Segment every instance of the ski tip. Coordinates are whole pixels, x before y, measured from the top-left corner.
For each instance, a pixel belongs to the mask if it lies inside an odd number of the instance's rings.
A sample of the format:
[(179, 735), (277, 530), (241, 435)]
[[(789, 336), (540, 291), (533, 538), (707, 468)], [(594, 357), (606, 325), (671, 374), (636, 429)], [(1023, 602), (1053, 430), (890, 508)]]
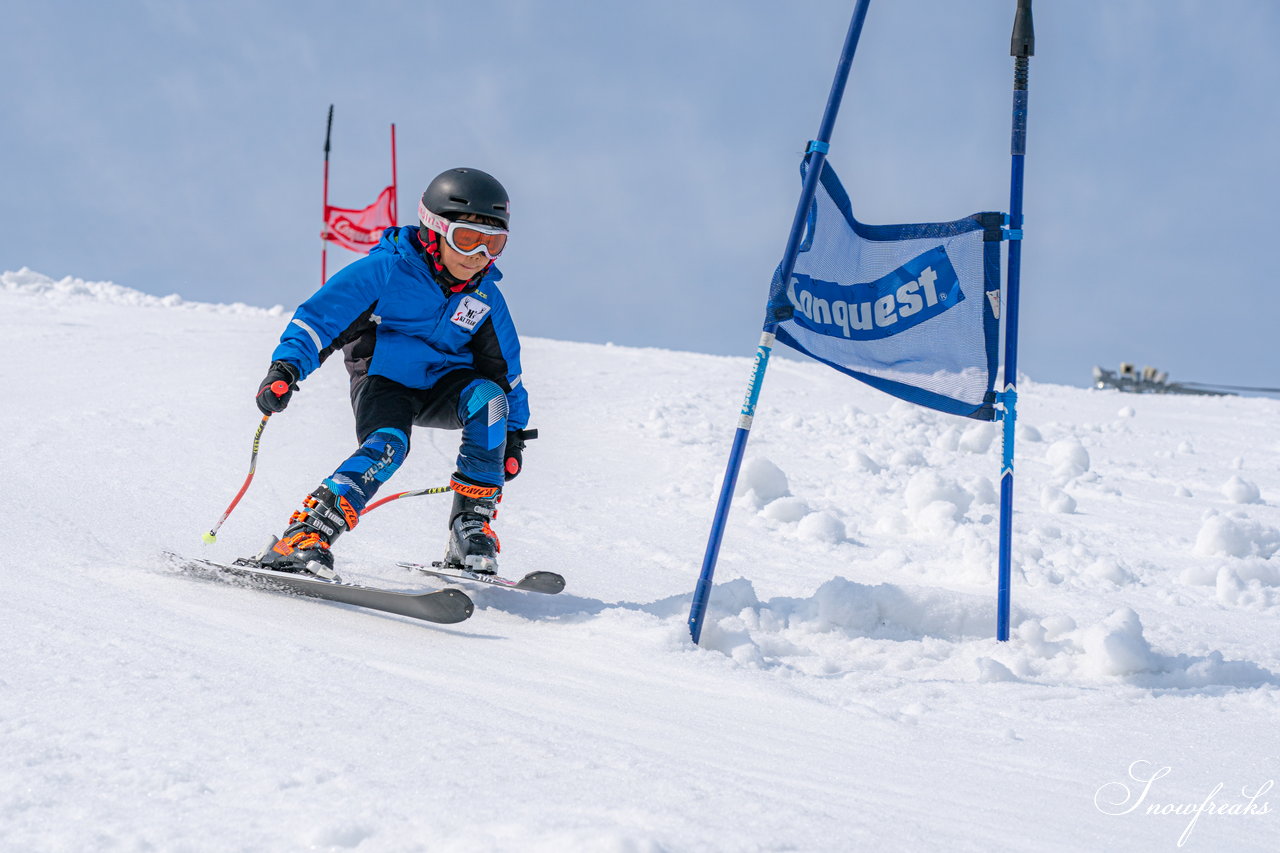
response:
[(446, 624), (452, 624), (464, 621), (474, 613), (474, 602), (464, 592), (454, 589), (445, 589), (430, 595), (447, 604), (447, 609), (437, 613), (437, 618), (431, 620)]
[(527, 574), (518, 582), (517, 588), (530, 590), (553, 595), (562, 592), (566, 585), (564, 577), (557, 573), (546, 571), (535, 571)]

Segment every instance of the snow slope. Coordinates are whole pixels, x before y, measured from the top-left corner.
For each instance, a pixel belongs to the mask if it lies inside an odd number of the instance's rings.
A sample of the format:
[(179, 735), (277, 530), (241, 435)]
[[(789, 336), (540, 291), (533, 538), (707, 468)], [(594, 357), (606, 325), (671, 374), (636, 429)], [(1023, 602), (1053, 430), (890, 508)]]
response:
[[(548, 567), (565, 573), (570, 587), (557, 598), (476, 589), (474, 618), (452, 628), (190, 578), (165, 567), (164, 548), (225, 559), (255, 551), (354, 444), (343, 369), (334, 363), (317, 373), (264, 433), (256, 481), (211, 548), (199, 542), (243, 480), (258, 414), (251, 399), (288, 311), (198, 304), (24, 270), (0, 274), (0, 324), (9, 349), (1, 364), (3, 607), (0, 656), (0, 850), (1171, 850), (1273, 850), (1280, 835), (1280, 643), (1280, 447), (1277, 400), (1137, 397), (1024, 382), (1020, 386), (1013, 642), (994, 643), (997, 429), (897, 403), (817, 364), (779, 359), (771, 365), (722, 555), (702, 648), (689, 644), (685, 622), (750, 360), (529, 339), (524, 370), (542, 437), (526, 451), (527, 472), (510, 486), (499, 523), (507, 574)], [(349, 579), (403, 588), (432, 584), (394, 567), (394, 559), (436, 559), (443, 550), (445, 497), (399, 500), (370, 514), (336, 551)], [(456, 436), (419, 430), (395, 488), (439, 485), (452, 469)]]

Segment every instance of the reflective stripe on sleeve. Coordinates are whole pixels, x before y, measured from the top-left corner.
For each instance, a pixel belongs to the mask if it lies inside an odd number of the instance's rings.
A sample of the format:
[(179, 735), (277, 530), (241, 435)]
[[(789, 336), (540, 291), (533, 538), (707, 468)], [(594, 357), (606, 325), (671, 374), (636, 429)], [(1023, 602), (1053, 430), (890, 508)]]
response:
[(317, 350), (318, 353), (323, 349), (320, 338), (316, 332), (308, 325), (300, 319), (294, 318), (291, 323), (300, 327), (308, 334)]

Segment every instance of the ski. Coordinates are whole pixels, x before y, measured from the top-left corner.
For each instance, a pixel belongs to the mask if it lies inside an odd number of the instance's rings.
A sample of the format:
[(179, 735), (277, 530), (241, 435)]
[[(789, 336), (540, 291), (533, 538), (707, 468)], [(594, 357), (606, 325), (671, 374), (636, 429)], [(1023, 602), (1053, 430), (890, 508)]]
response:
[(557, 573), (546, 571), (536, 571), (528, 573), (518, 580), (503, 577), (495, 574), (475, 572), (464, 567), (450, 566), (440, 562), (425, 564), (410, 562), (398, 562), (399, 566), (444, 579), (471, 581), (501, 588), (511, 589), (555, 595), (561, 592), (565, 587), (565, 579)]
[(324, 580), (305, 575), (272, 571), (250, 565), (228, 565), (201, 558), (186, 557), (170, 552), (164, 553), (181, 571), (220, 580), (241, 579), (256, 588), (337, 602), (441, 624), (451, 624), (464, 621), (472, 615), (474, 606), (470, 598), (460, 590), (448, 589), (425, 592), (404, 592)]

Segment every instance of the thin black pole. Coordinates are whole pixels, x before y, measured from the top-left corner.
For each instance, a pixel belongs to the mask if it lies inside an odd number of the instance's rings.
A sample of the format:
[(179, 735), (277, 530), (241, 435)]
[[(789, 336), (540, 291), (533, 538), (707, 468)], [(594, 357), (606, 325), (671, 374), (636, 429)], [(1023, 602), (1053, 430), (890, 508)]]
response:
[(329, 106), (324, 149), (324, 175), (322, 220), (324, 224), (322, 232), (322, 270), (321, 285), (325, 284), (327, 262), (328, 204), (329, 166), (330, 144), (334, 105)]

